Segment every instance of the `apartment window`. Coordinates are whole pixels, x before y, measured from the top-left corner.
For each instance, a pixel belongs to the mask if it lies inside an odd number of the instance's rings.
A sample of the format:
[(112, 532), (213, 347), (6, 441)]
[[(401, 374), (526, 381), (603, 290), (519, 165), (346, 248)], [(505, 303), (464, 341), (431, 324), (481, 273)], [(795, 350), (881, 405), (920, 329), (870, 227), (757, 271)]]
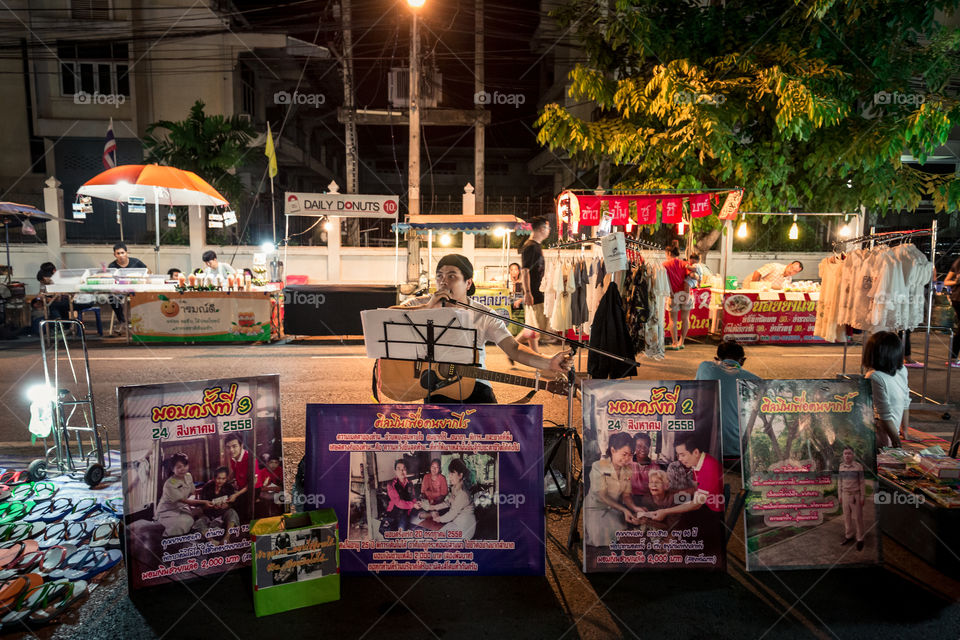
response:
[(88, 94), (117, 94), (129, 97), (130, 93), (129, 68), (129, 52), (127, 43), (79, 42), (75, 43), (59, 43), (57, 48), (60, 61), (61, 95), (71, 96), (81, 91)]
[(110, 20), (110, 0), (71, 0), (71, 16), (74, 19), (87, 20)]

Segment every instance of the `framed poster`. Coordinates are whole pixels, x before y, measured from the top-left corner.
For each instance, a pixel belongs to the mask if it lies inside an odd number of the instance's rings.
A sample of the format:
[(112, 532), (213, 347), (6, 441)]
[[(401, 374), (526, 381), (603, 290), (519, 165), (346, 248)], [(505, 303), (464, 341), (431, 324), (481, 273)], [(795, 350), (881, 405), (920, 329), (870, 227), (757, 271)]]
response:
[(622, 571), (629, 569), (691, 568), (721, 570), (725, 567), (724, 501), (719, 409), (719, 384), (715, 381), (588, 380), (583, 383), (583, 458), (585, 478), (583, 516), (584, 544), (584, 571)]
[(874, 499), (877, 491), (875, 436), (871, 393), (868, 380), (777, 380), (739, 381), (742, 465), (747, 498), (745, 507), (746, 565), (749, 571), (777, 569), (872, 565), (880, 563), (881, 551)]
[(278, 375), (118, 387), (126, 550), (126, 563), (131, 590), (250, 566), (249, 522), (253, 519), (283, 514), (283, 469)]
[(344, 573), (425, 573), (488, 575), (545, 575), (545, 543), (542, 406), (535, 405), (340, 405), (308, 404), (304, 499), (310, 508), (331, 507), (339, 520), (341, 566)]

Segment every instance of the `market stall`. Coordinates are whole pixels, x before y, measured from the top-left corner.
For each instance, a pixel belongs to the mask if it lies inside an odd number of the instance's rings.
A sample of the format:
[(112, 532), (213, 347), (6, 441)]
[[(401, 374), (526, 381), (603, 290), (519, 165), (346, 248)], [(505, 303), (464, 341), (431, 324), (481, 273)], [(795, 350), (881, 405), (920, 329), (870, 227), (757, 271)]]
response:
[(396, 232), (412, 230), (427, 234), (428, 242), (428, 273), (434, 264), (433, 255), (433, 245), (435, 234), (462, 233), (476, 235), (490, 235), (501, 239), (501, 251), (499, 264), (489, 276), (477, 269), (475, 279), (476, 291), (473, 299), (490, 307), (505, 316), (510, 317), (512, 294), (510, 290), (508, 271), (511, 234), (529, 235), (532, 229), (530, 224), (515, 216), (509, 215), (413, 215), (407, 222), (394, 224), (393, 228)]
[(195, 280), (194, 284), (169, 281), (162, 275), (148, 274), (146, 269), (71, 269), (58, 271), (54, 276), (54, 284), (48, 286), (46, 291), (72, 297), (78, 294), (95, 295), (97, 304), (124, 305), (130, 322), (127, 332), (128, 341), (143, 343), (262, 342), (280, 338), (280, 285), (272, 283), (259, 286), (247, 282), (227, 284)]

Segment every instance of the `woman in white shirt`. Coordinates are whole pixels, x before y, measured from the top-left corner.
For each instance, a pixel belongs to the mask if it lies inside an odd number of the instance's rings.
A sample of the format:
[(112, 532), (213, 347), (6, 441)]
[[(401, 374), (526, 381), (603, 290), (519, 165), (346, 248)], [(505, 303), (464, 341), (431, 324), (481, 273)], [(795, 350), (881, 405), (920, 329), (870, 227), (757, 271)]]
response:
[(870, 336), (862, 351), (862, 367), (871, 383), (878, 445), (900, 447), (902, 439), (906, 439), (909, 425), (909, 416), (910, 394), (907, 370), (903, 365), (903, 346), (898, 336), (894, 332), (882, 331)]

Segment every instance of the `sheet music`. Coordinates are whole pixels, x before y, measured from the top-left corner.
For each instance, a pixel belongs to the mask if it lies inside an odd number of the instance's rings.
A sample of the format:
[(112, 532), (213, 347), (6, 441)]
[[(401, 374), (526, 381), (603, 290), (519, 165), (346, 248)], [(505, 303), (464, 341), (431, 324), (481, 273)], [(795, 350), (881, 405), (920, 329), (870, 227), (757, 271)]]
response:
[[(434, 354), (434, 361), (439, 362), (471, 365), (475, 363), (475, 332), (463, 329), (474, 329), (474, 314), (465, 309), (457, 308), (442, 308), (417, 310), (395, 309), (377, 309), (361, 311), (361, 315), (367, 356), (371, 358), (385, 358), (411, 360), (426, 360), (427, 348), (425, 341), (427, 320), (433, 320), (436, 344)], [(444, 332), (446, 326), (454, 327)], [(410, 326), (411, 320), (417, 327)]]

